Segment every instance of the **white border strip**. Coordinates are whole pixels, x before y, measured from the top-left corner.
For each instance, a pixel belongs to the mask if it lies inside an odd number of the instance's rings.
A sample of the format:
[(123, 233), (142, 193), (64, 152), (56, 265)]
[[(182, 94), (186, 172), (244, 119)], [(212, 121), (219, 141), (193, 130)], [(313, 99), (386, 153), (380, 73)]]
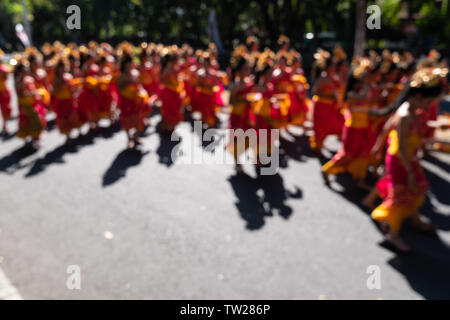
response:
[(13, 286), (7, 277), (2, 270), (1, 268), (0, 270), (0, 300), (23, 300), (22, 296), (19, 293), (16, 287)]

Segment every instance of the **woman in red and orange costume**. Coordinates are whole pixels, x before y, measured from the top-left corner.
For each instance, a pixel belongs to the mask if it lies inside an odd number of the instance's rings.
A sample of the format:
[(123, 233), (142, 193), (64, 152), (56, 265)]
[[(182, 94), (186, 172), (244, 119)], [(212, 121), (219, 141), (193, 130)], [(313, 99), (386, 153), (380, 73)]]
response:
[(185, 85), (186, 93), (190, 99), (190, 103), (189, 110), (191, 114), (194, 112), (201, 112), (200, 103), (197, 103), (197, 91), (194, 89), (197, 87), (199, 79), (199, 75), (198, 71), (202, 68), (202, 62), (201, 64), (202, 56), (206, 53), (202, 50), (199, 49), (195, 51), (195, 63), (190, 67), (189, 74), (189, 83), (186, 87), (186, 82)]
[(98, 78), (98, 114), (99, 119), (106, 118), (112, 119), (113, 115), (113, 103), (118, 101), (118, 97), (114, 95), (117, 93), (113, 84), (113, 76), (114, 71), (109, 65), (108, 58), (110, 54), (104, 53), (100, 58), (98, 62), (99, 69)]
[(193, 80), (193, 75), (197, 70), (197, 63), (196, 59), (193, 55), (193, 50), (188, 44), (184, 44), (181, 49), (181, 53), (182, 61), (180, 65), (180, 69), (182, 73), (184, 80), (184, 87), (186, 92), (186, 96), (188, 97), (192, 105), (194, 87), (196, 86)]
[(430, 104), (441, 96), (443, 87), (442, 81), (448, 72), (448, 69), (427, 68), (419, 71), (414, 74), (409, 85), (406, 89), (404, 101), (393, 116), (392, 123), (392, 128), (389, 133), (387, 154), (385, 158), (386, 170), (385, 177), (379, 183), (379, 189), (385, 201), (372, 212), (372, 218), (379, 223), (386, 234), (386, 240), (393, 244), (397, 249), (404, 252), (411, 250), (398, 235), (405, 218), (411, 218), (414, 227), (421, 231), (428, 232), (435, 230), (436, 226), (423, 222), (419, 215), (419, 210), (424, 202), (428, 184), (417, 155), (418, 150), (422, 147), (424, 140), (424, 131), (426, 127), (424, 119), (418, 114), (420, 110), (428, 108)]
[[(250, 113), (251, 107), (248, 98), (248, 94), (253, 91), (254, 84), (250, 77), (250, 67), (246, 55), (246, 51), (245, 47), (240, 46), (235, 49), (232, 55), (231, 61), (232, 73), (231, 77), (232, 81), (230, 88), (230, 97), (231, 113), (229, 121), (229, 129), (237, 130), (241, 129), (245, 131), (250, 128)], [(234, 136), (232, 141), (230, 140), (227, 147), (228, 151), (234, 156), (236, 165), (236, 171), (242, 171), (242, 165), (238, 163), (239, 153), (237, 142), (237, 138)], [(246, 144), (246, 149), (249, 147)]]
[(62, 44), (58, 42), (54, 43), (61, 46), (61, 47), (56, 47), (48, 43), (45, 43), (41, 48), (42, 56), (43, 54), (42, 68), (46, 71), (47, 75), (48, 82), (49, 84), (53, 84), (54, 75), (56, 50), (62, 50), (62, 45)]
[(311, 102), (307, 95), (307, 91), (310, 87), (304, 74), (302, 67), (302, 58), (299, 52), (293, 50), (291, 51), (292, 61), (292, 75), (290, 80), (294, 90), (291, 95), (291, 98), (294, 102), (289, 110), (289, 121), (290, 125), (303, 126), (306, 119), (309, 107), (308, 107)]
[(213, 67), (211, 63), (212, 58), (208, 52), (204, 52), (200, 58), (201, 68), (198, 70), (196, 75), (197, 81), (194, 91), (195, 91), (194, 95), (195, 99), (193, 99), (192, 104), (193, 110), (197, 110), (201, 113), (203, 122), (205, 122), (210, 127), (215, 127), (217, 119), (215, 114), (217, 98), (216, 96), (220, 89), (219, 84), (221, 79), (218, 74), (218, 73)]
[(183, 106), (186, 102), (186, 98), (187, 98), (183, 80), (180, 74), (180, 70), (178, 65), (179, 59), (177, 52), (168, 52), (163, 58), (161, 77), (161, 84), (163, 88), (160, 97), (162, 102), (161, 113), (163, 120), (163, 130), (173, 131), (176, 125), (183, 121)]
[(292, 84), (292, 69), (288, 66), (292, 61), (291, 55), (288, 51), (282, 50), (277, 53), (275, 59), (276, 63), (276, 67), (274, 68), (272, 80), (276, 94), (284, 94), (289, 96), (289, 104), (288, 106), (281, 115), (281, 120), (280, 125), (283, 129), (288, 125), (291, 114), (295, 114), (301, 109), (301, 105), (296, 95), (294, 86)]
[(223, 93), (225, 92), (225, 88), (229, 83), (228, 78), (226, 73), (220, 71), (219, 59), (219, 51), (214, 43), (210, 43), (208, 47), (208, 53), (210, 57), (210, 64), (212, 69), (216, 71), (216, 74), (219, 78), (218, 86), (219, 90), (215, 94), (215, 104), (217, 108), (225, 106), (225, 102), (223, 100)]
[(344, 98), (346, 90), (346, 86), (349, 78), (349, 68), (347, 60), (347, 56), (342, 47), (338, 45), (333, 49), (333, 61), (336, 67), (335, 77), (338, 84), (338, 107), (343, 113), (343, 108)]
[(78, 108), (77, 93), (81, 88), (81, 84), (80, 79), (74, 79), (72, 75), (68, 72), (70, 67), (62, 60), (56, 65), (53, 88), (54, 88), (53, 94), (56, 117), (56, 124), (60, 132), (66, 136), (66, 143), (70, 145), (71, 139), (70, 134), (74, 129), (78, 129), (81, 125)]
[(24, 64), (22, 62), (16, 66), (14, 74), (15, 80), (15, 86), (18, 98), (19, 114), (19, 129), (16, 136), (25, 140), (26, 145), (30, 145), (34, 147), (40, 147), (40, 137), (42, 133), (46, 128), (47, 123), (45, 118), (47, 110), (42, 101), (43, 95), (38, 91), (33, 77), (27, 75), (28, 71)]
[(80, 63), (78, 54), (76, 51), (72, 51), (68, 56), (69, 66), (69, 73), (75, 78), (80, 78), (81, 76)]
[(380, 67), (383, 76), (382, 81), (381, 91), (382, 105), (384, 107), (391, 105), (397, 97), (403, 90), (403, 83), (399, 80), (401, 80), (401, 72), (399, 66), (400, 58), (399, 54), (395, 52), (391, 54), (388, 50), (383, 50), (383, 61)]
[(358, 183), (358, 186), (365, 189), (371, 189), (364, 182), (370, 162), (370, 146), (368, 142), (370, 135), (369, 117), (368, 113), (370, 109), (370, 101), (368, 95), (370, 89), (367, 80), (368, 74), (366, 71), (369, 64), (368, 59), (361, 59), (358, 66), (353, 70), (353, 74), (349, 79), (346, 92), (344, 97), (345, 121), (342, 137), (343, 146), (341, 150), (328, 162), (322, 167), (322, 171), (326, 184), (329, 185), (329, 175), (336, 175), (345, 172), (349, 172)]
[[(381, 61), (379, 61), (379, 56), (373, 52), (369, 54), (370, 65), (368, 71), (367, 83), (369, 86), (369, 91), (368, 96), (370, 105), (372, 110), (380, 109), (382, 108), (381, 87), (381, 83), (382, 77), (380, 68), (381, 66)], [(370, 135), (368, 143), (372, 149), (381, 131), (380, 124), (380, 117), (369, 114), (369, 129)], [(374, 165), (378, 163), (378, 160), (372, 157), (371, 161)]]
[[(11, 118), (12, 109), (10, 104), (11, 98), (11, 94), (9, 90), (6, 85), (7, 80), (8, 76), (12, 71), (10, 68), (0, 62), (0, 109), (3, 121), (2, 129), (1, 132), (6, 134), (7, 132), (6, 124)], [(0, 53), (0, 60), (1, 58), (1, 51)]]
[(127, 132), (128, 140), (128, 148), (133, 148), (141, 144), (140, 135), (145, 129), (145, 117), (150, 104), (150, 100), (147, 92), (139, 82), (139, 74), (138, 70), (134, 68), (131, 56), (126, 55), (122, 58), (121, 67), (121, 74), (118, 80), (118, 85), (120, 97), (120, 122), (123, 129)]
[[(248, 99), (251, 107), (250, 120), (251, 126), (257, 131), (257, 146), (253, 148), (257, 156), (257, 166), (261, 167), (260, 155), (266, 156), (271, 154), (273, 146), (273, 138), (271, 130), (274, 129), (279, 129), (279, 108), (272, 81), (273, 67), (273, 62), (267, 50), (266, 52), (260, 55), (256, 68), (255, 85), (253, 89), (253, 93), (248, 94)], [(267, 136), (261, 136), (261, 130), (266, 130)]]
[(141, 84), (148, 93), (150, 94), (152, 93), (154, 89), (153, 82), (154, 81), (153, 76), (153, 72), (152, 70), (153, 66), (150, 60), (150, 56), (148, 51), (148, 47), (143, 44), (141, 44), (141, 50), (139, 56), (140, 63), (138, 68), (139, 72), (139, 80)]
[(81, 76), (83, 80), (83, 88), (79, 97), (79, 103), (80, 117), (83, 123), (88, 122), (92, 130), (97, 129), (97, 124), (100, 119), (99, 93), (98, 82), (99, 66), (95, 63), (95, 59), (92, 52), (91, 52), (85, 47), (80, 47), (80, 54)]
[(338, 96), (339, 84), (334, 77), (335, 67), (328, 51), (320, 50), (313, 56), (316, 60), (313, 69), (313, 77), (315, 80), (313, 91), (313, 116), (314, 136), (310, 137), (311, 148), (317, 152), (322, 157), (321, 151), (325, 139), (330, 135), (336, 135), (341, 136), (344, 120), (338, 105)]
[(155, 44), (150, 44), (149, 46), (149, 50), (151, 59), (152, 67), (151, 69), (152, 73), (152, 83), (150, 86), (149, 91), (149, 95), (155, 95), (160, 96), (162, 89), (160, 81), (161, 69), (161, 62), (160, 51), (159, 46), (153, 45)]
[(42, 66), (42, 59), (39, 52), (34, 48), (29, 50), (32, 52), (29, 56), (28, 60), (30, 64), (30, 74), (34, 79), (35, 84), (36, 88), (42, 96), (42, 100), (41, 102), (45, 107), (49, 108), (51, 105), (51, 98), (52, 86), (49, 80), (48, 74)]

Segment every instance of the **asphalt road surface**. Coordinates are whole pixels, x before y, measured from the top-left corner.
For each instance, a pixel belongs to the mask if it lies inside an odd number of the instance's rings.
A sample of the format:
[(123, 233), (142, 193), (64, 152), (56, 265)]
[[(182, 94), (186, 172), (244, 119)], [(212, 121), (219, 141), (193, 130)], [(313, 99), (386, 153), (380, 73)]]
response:
[[(126, 151), (126, 134), (117, 128), (102, 128), (98, 134), (79, 139), (73, 148), (63, 147), (64, 139), (54, 127), (43, 136), (43, 148), (33, 153), (23, 148), (23, 142), (12, 135), (0, 141), (0, 297), (32, 299), (366, 299), (419, 299), (450, 298), (450, 159), (448, 155), (434, 154), (422, 162), (432, 186), (422, 213), (441, 227), (435, 236), (419, 234), (406, 225), (402, 235), (415, 251), (409, 255), (399, 255), (382, 245), (382, 236), (370, 218), (369, 212), (358, 205), (365, 193), (356, 189), (347, 176), (341, 177), (328, 188), (324, 186), (320, 173), (320, 163), (309, 150), (306, 137), (286, 136), (282, 141), (281, 168), (278, 175), (257, 178), (251, 166), (246, 166), (247, 175), (236, 175), (232, 165), (212, 164), (200, 165), (173, 163), (170, 156), (174, 148), (182, 145), (184, 150), (202, 149), (199, 136), (193, 133), (188, 122), (179, 127), (182, 142), (173, 142), (156, 128), (161, 116), (155, 114), (143, 138), (144, 144), (141, 151)], [(68, 267), (74, 265), (81, 269), (81, 290), (68, 290)], [(367, 284), (369, 266), (379, 266), (381, 289), (369, 290)], [(339, 142), (330, 138), (326, 145), (335, 152), (339, 147)], [(10, 131), (15, 133), (17, 120), (9, 124)]]

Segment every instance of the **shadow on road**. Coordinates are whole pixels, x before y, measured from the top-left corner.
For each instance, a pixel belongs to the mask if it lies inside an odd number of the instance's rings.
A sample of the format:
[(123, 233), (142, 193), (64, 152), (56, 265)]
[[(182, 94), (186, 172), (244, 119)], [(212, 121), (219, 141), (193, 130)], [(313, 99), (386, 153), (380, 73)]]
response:
[(0, 172), (5, 172), (11, 174), (15, 172), (16, 170), (21, 169), (20, 162), (28, 157), (29, 157), (37, 152), (39, 150), (24, 145), (10, 154), (0, 159)]
[(313, 150), (311, 150), (309, 141), (309, 137), (305, 134), (299, 135), (287, 134), (290, 136), (288, 141), (284, 136), (280, 136), (280, 168), (287, 168), (290, 160), (302, 162), (306, 161), (305, 157), (310, 158), (315, 158), (316, 156)]
[(115, 133), (119, 131), (118, 125), (114, 125), (110, 127), (100, 127), (96, 132), (90, 131), (85, 135), (80, 136), (75, 139), (73, 139), (70, 145), (64, 144), (49, 152), (42, 158), (37, 159), (25, 177), (28, 178), (39, 174), (43, 172), (46, 168), (52, 164), (60, 163), (64, 163), (64, 155), (68, 153), (77, 153), (80, 149), (80, 147), (94, 144), (94, 138), (100, 136), (106, 139), (112, 137)]
[(416, 233), (411, 230), (411, 232), (405, 232), (404, 238), (412, 247), (413, 253), (406, 255), (399, 255), (388, 261), (389, 265), (405, 276), (411, 287), (414, 290), (426, 299), (450, 299), (450, 248), (440, 239), (438, 235), (428, 236)]
[(105, 187), (109, 186), (117, 182), (126, 176), (126, 172), (129, 168), (137, 166), (142, 162), (143, 157), (150, 153), (149, 151), (144, 152), (138, 149), (127, 149), (118, 154), (118, 155), (104, 174), (103, 179), (102, 186)]
[(163, 164), (168, 167), (170, 167), (175, 164), (172, 158), (172, 153), (175, 147), (181, 143), (182, 137), (178, 136), (176, 141), (172, 141), (172, 133), (168, 131), (162, 130), (161, 125), (162, 125), (162, 121), (156, 126), (156, 131), (158, 134), (160, 139), (160, 143), (156, 151), (159, 158), (159, 163)]
[(10, 140), (14, 138), (15, 136), (16, 138), (17, 133), (11, 133), (7, 132), (9, 133), (1, 132), (3, 133), (0, 133), (1, 140), (5, 142)]
[(441, 203), (448, 206), (450, 205), (450, 182), (442, 177), (431, 171), (425, 168), (424, 169), (425, 173), (430, 185), (430, 192), (432, 192), (440, 203)]
[[(427, 299), (450, 299), (450, 255), (450, 249), (440, 238), (437, 234), (427, 235), (419, 233), (412, 228), (409, 221), (406, 221), (401, 232), (401, 236), (412, 249), (412, 253), (407, 255), (399, 254), (394, 258), (387, 262), (399, 272), (403, 274), (413, 289)], [(450, 216), (442, 213), (433, 204), (431, 200), (433, 198), (444, 206), (448, 206), (450, 186), (450, 182), (424, 168), (427, 178), (430, 183), (430, 189), (428, 193), (426, 201), (420, 211), (422, 215), (431, 220), (431, 222), (438, 225), (440, 230), (450, 230)], [(344, 191), (335, 191), (350, 202), (354, 203), (358, 207), (369, 216), (372, 211), (360, 205), (367, 192), (357, 188), (350, 175), (346, 174), (336, 176), (336, 181), (343, 187)], [(373, 185), (375, 181), (370, 179), (369, 185)], [(379, 245), (385, 248), (392, 249), (382, 244)], [(379, 226), (371, 219), (377, 228)]]
[(262, 228), (265, 223), (265, 218), (278, 214), (286, 220), (292, 215), (293, 211), (285, 202), (290, 198), (301, 199), (303, 195), (301, 190), (297, 187), (295, 191), (291, 192), (285, 189), (282, 177), (278, 174), (271, 176), (260, 176), (254, 178), (242, 173), (233, 176), (228, 179), (238, 200), (236, 204), (242, 219), (246, 221), (246, 228), (249, 230), (257, 230)]

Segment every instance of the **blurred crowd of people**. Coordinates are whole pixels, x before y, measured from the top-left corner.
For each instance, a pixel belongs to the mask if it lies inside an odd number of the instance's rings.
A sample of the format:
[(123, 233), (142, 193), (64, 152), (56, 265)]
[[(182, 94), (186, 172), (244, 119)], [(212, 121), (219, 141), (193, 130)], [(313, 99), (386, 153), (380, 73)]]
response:
[[(219, 111), (229, 114), (228, 127), (235, 130), (255, 129), (258, 143), (253, 151), (258, 160), (261, 147), (260, 131), (267, 128), (269, 136), (265, 142), (264, 152), (270, 151), (274, 142), (270, 129), (280, 129), (289, 133), (292, 127), (302, 127), (304, 133), (308, 135), (311, 148), (322, 158), (325, 139), (332, 134), (338, 136), (342, 142), (341, 150), (321, 168), (324, 182), (330, 185), (332, 176), (348, 172), (360, 187), (369, 190), (364, 205), (373, 209), (372, 217), (379, 223), (388, 241), (401, 251), (409, 251), (408, 247), (398, 235), (405, 218), (412, 218), (414, 226), (427, 233), (436, 227), (426, 223), (419, 217), (419, 209), (424, 201), (428, 185), (419, 161), (419, 154), (425, 151), (437, 128), (448, 128), (449, 123), (438, 119), (440, 99), (449, 92), (447, 62), (434, 50), (425, 57), (417, 59), (407, 52), (401, 53), (385, 50), (380, 54), (370, 50), (365, 57), (355, 57), (350, 60), (342, 48), (337, 46), (332, 52), (319, 49), (314, 56), (315, 60), (309, 79), (303, 72), (301, 54), (290, 47), (290, 39), (282, 35), (278, 41), (278, 50), (260, 49), (258, 39), (252, 36), (233, 50), (229, 68), (221, 72), (218, 62), (218, 52), (213, 43), (206, 50), (195, 50), (187, 44), (182, 46), (143, 43), (137, 47), (126, 42), (114, 47), (107, 43), (90, 42), (87, 46), (57, 42), (43, 45), (40, 49), (30, 47), (0, 66), (0, 104), (5, 132), (7, 121), (11, 119), (11, 89), (6, 84), (9, 73), (14, 73), (14, 88), (18, 96), (19, 120), (17, 136), (23, 139), (31, 147), (39, 147), (41, 134), (46, 130), (46, 114), (52, 111), (56, 116), (56, 126), (70, 144), (75, 133), (86, 123), (92, 131), (97, 131), (99, 121), (105, 118), (114, 123), (118, 120), (128, 137), (128, 148), (136, 148), (141, 144), (140, 135), (145, 129), (153, 108), (159, 106), (163, 130), (171, 131), (190, 114), (196, 113), (200, 115), (205, 127), (217, 127)], [(237, 160), (240, 155), (232, 140), (228, 146), (236, 161), (236, 170), (243, 171)], [(376, 186), (367, 185), (367, 174), (378, 177)], [(382, 204), (376, 207), (377, 198), (382, 199)], [(229, 102), (225, 97), (226, 88), (229, 92)]]

